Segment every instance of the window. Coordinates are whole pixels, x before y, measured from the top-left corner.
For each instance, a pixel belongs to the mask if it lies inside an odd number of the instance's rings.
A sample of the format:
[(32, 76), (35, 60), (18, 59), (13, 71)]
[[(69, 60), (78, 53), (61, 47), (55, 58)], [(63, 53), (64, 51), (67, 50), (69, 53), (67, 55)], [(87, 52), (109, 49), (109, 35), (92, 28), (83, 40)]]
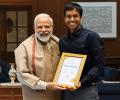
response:
[(10, 52), (14, 50), (20, 43), (28, 37), (28, 22), (27, 17), (28, 19), (28, 15), (27, 13), (29, 12), (25, 11), (7, 11), (7, 51)]
[(4, 17), (2, 17), (2, 20), (6, 20), (2, 22), (5, 24), (3, 25), (5, 25), (3, 29), (0, 30), (4, 30), (5, 34), (1, 33), (0, 34), (5, 35), (2, 37), (6, 38), (4, 40), (5, 47), (4, 54), (5, 60), (7, 60), (9, 62), (14, 62), (14, 51), (16, 47), (30, 35), (31, 35), (31, 25), (32, 27), (31, 22), (32, 24), (31, 19), (30, 15), (31, 16), (32, 16), (31, 12), (32, 12), (30, 7), (17, 7), (19, 8), (13, 7), (15, 8), (8, 7), (4, 8), (6, 7), (0, 7), (2, 9), (2, 13), (0, 13), (1, 14), (3, 15), (4, 13)]

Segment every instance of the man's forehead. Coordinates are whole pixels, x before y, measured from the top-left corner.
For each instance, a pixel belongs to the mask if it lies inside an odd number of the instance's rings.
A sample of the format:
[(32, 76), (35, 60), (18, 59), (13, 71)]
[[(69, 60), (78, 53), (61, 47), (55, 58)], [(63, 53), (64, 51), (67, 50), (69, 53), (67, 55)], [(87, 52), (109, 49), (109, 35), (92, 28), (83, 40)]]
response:
[(38, 23), (37, 26), (51, 26), (51, 24), (49, 23)]
[(40, 17), (39, 19), (38, 17), (37, 24), (46, 24), (51, 25), (52, 24), (49, 18), (44, 17)]

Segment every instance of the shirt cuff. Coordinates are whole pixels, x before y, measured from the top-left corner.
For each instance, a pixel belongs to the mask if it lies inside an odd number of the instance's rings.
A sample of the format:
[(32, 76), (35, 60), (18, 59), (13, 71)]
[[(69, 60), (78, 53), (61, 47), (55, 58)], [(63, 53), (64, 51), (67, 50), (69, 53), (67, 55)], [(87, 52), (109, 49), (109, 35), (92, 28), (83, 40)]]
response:
[(46, 82), (39, 80), (37, 84), (39, 86), (40, 90), (46, 90), (47, 82)]

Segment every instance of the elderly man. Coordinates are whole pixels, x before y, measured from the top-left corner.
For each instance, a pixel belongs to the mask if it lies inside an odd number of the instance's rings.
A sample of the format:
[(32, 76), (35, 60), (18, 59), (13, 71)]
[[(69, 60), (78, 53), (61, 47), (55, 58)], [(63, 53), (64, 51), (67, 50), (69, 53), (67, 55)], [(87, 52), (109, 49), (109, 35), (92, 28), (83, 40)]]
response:
[(23, 96), (23, 100), (59, 100), (60, 95), (60, 91), (58, 90), (63, 90), (65, 89), (59, 86), (59, 85), (52, 82), (56, 69), (59, 59), (59, 52), (58, 41), (56, 37), (52, 34), (53, 30), (53, 21), (51, 17), (47, 14), (42, 14), (44, 13), (40, 14), (35, 17), (34, 24), (35, 34), (34, 34), (27, 39), (21, 43), (15, 51), (15, 56), (17, 68), (17, 76), (22, 85)]

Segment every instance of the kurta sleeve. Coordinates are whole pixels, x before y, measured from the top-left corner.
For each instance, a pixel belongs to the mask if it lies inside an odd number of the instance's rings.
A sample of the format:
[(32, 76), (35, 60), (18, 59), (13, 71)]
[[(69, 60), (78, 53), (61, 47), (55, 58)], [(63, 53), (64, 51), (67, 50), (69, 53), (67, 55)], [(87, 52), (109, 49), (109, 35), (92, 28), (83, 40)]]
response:
[(14, 52), (15, 54), (16, 68), (17, 66), (16, 70), (17, 68), (17, 77), (20, 82), (21, 83), (28, 86), (29, 87), (33, 89), (39, 90), (43, 89), (47, 89), (46, 88), (47, 83), (43, 81), (41, 81), (39, 77), (35, 76), (32, 72), (28, 63), (28, 57), (27, 52), (24, 46), (24, 45), (21, 44)]

